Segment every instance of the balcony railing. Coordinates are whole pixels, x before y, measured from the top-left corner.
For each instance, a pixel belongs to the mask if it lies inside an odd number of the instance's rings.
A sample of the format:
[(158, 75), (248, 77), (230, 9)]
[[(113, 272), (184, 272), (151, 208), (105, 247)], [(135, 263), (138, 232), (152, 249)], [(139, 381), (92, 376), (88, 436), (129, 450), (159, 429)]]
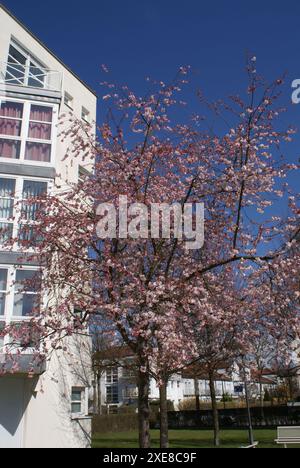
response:
[(54, 71), (33, 66), (27, 66), (17, 63), (0, 62), (0, 84), (6, 86), (18, 86), (38, 89), (42, 89), (46, 91), (61, 92), (62, 86), (62, 72)]

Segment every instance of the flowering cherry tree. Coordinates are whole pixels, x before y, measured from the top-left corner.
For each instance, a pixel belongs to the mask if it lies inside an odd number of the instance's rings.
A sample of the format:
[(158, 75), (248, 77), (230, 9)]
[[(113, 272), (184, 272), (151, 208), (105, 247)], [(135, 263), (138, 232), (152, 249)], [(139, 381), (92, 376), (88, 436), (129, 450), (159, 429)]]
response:
[[(253, 310), (254, 285), (272, 268), (276, 270), (279, 283), (284, 275), (290, 275), (287, 253), (297, 222), (297, 211), (293, 206), (287, 223), (276, 215), (276, 202), (281, 203), (287, 190), (286, 179), (288, 172), (299, 168), (279, 157), (278, 147), (291, 139), (292, 129), (276, 130), (281, 111), (275, 108), (282, 80), (267, 85), (258, 77), (253, 58), (247, 68), (249, 80), (245, 101), (238, 97), (232, 98), (230, 103), (212, 106), (218, 114), (229, 113), (232, 125), (217, 137), (201, 130), (201, 118), (196, 116), (182, 123), (174, 109), (180, 105), (180, 90), (186, 83), (187, 68), (181, 68), (175, 80), (169, 85), (161, 82), (153, 84), (153, 91), (141, 98), (127, 88), (109, 84), (105, 101), (112, 103), (106, 120), (99, 128), (99, 134), (96, 140), (88, 125), (73, 118), (68, 131), (61, 136), (72, 140), (72, 144), (66, 158), (74, 160), (83, 156), (88, 163), (96, 159), (94, 172), (72, 187), (39, 198), (40, 209), (35, 226), (36, 245), (33, 256), (40, 258), (43, 271), (43, 290), (48, 294), (41, 311), (32, 321), (46, 350), (62, 346), (62, 338), (78, 332), (99, 314), (106, 317), (127, 346), (134, 352), (138, 363), (138, 406), (140, 447), (150, 447), (148, 391), (150, 375), (154, 373), (162, 385), (168, 373), (198, 358), (199, 349), (194, 332), (196, 312), (199, 333), (212, 329), (215, 336), (233, 327), (237, 320), (233, 311), (237, 311), (240, 323), (248, 332), (238, 337), (239, 346), (256, 330), (248, 320), (247, 306), (240, 307), (242, 293), (235, 292), (249, 283), (248, 299)], [(127, 236), (124, 227), (123, 196), (129, 205), (134, 203), (149, 209), (146, 224), (150, 223), (151, 206), (164, 204), (168, 206), (205, 203), (205, 242), (202, 248), (188, 249), (185, 236), (176, 236), (176, 215), (171, 216), (171, 236), (163, 236), (163, 224), (157, 236)], [(114, 221), (109, 217), (108, 208), (113, 205), (119, 215), (115, 221), (113, 238), (99, 238), (99, 223)], [(128, 222), (141, 232), (146, 227), (138, 209), (128, 213)], [(276, 329), (278, 312), (275, 307), (267, 317)], [(196, 212), (192, 210), (191, 232), (196, 228)], [(297, 314), (295, 310), (292, 314), (292, 328), (296, 325)], [(79, 317), (74, 313), (74, 305), (84, 313)], [(28, 247), (28, 240), (20, 242), (25, 251)], [(284, 293), (279, 300), (282, 305), (287, 299)], [(224, 299), (227, 307), (221, 309), (220, 302)]]

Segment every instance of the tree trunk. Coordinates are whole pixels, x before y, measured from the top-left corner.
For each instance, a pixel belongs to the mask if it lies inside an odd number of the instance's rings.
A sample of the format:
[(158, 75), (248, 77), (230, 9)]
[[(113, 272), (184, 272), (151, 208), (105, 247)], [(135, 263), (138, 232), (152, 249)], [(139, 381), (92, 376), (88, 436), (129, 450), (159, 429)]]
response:
[(168, 426), (168, 415), (167, 394), (167, 382), (163, 382), (163, 383), (160, 387), (160, 448), (169, 448)]
[(213, 415), (214, 435), (214, 443), (215, 447), (219, 447), (220, 445), (220, 434), (219, 417), (217, 404), (216, 395), (215, 385), (214, 378), (213, 374), (210, 374), (209, 377), (210, 392), (211, 396), (212, 408)]
[(198, 379), (194, 379), (195, 398), (195, 403), (196, 411), (200, 411), (200, 398), (199, 383)]
[(100, 415), (102, 414), (102, 406), (101, 383), (101, 373), (99, 372), (97, 372), (97, 378), (96, 383), (97, 389), (96, 387), (97, 399), (97, 414)]
[(150, 423), (149, 392), (149, 384), (150, 382), (148, 373), (139, 371), (138, 374), (138, 412), (139, 434), (139, 444), (140, 448), (150, 448)]

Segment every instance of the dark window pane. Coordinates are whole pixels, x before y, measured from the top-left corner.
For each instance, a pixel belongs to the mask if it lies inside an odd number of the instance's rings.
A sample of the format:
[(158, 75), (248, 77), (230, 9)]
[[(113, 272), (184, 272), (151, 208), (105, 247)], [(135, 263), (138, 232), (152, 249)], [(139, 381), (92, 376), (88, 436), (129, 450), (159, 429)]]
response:
[(7, 223), (0, 223), (0, 242), (5, 242), (13, 237), (13, 224)]
[(46, 124), (34, 122), (30, 122), (29, 125), (29, 132), (28, 136), (29, 138), (45, 140), (50, 140), (51, 138), (51, 130), (52, 126), (50, 124)]
[(24, 104), (15, 102), (9, 101), (1, 101), (0, 104), (0, 115), (1, 117), (12, 118), (22, 119), (23, 115), (23, 105)]
[(12, 120), (8, 119), (0, 118), (0, 134), (2, 135), (15, 136), (19, 136), (21, 135), (21, 131), (22, 121), (18, 120)]
[(7, 287), (7, 270), (5, 269), (0, 269), (0, 291), (6, 291)]
[(19, 159), (20, 155), (20, 142), (16, 140), (0, 139), (0, 157), (8, 158), (13, 159)]
[(30, 86), (40, 88), (44, 88), (45, 75), (45, 71), (41, 70), (38, 66), (37, 68), (32, 62), (30, 65), (28, 81), (28, 86)]
[(51, 145), (42, 143), (31, 142), (27, 142), (26, 145), (25, 156), (25, 160), (28, 160), (42, 162), (50, 162), (51, 158)]
[(51, 107), (42, 106), (38, 105), (31, 105), (30, 120), (32, 120), (40, 122), (46, 122), (51, 123), (52, 121), (52, 115), (53, 111)]

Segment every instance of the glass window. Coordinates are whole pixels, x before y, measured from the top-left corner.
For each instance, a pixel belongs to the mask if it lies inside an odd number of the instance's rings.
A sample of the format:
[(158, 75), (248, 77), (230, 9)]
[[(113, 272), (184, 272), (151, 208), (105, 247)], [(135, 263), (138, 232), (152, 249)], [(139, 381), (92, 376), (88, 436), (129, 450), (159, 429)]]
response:
[(111, 385), (106, 387), (106, 403), (109, 404), (115, 404), (119, 403), (118, 386), (119, 385)]
[(14, 302), (13, 315), (19, 317), (27, 317), (34, 316), (38, 311), (40, 303), (41, 276), (40, 271), (26, 270), (17, 270), (16, 275), (16, 281), (14, 287)]
[(106, 383), (117, 383), (118, 381), (118, 368), (117, 366), (106, 370)]
[[(21, 103), (10, 101), (0, 101), (0, 157), (11, 159), (20, 160), (35, 161), (48, 164), (51, 160), (51, 154), (52, 148), (51, 144), (53, 125), (53, 107), (27, 103)], [(24, 145), (21, 144), (23, 138), (26, 137), (23, 133), (27, 133), (27, 138)]]
[(8, 61), (5, 80), (7, 84), (22, 85), (39, 88), (45, 88), (45, 80), (47, 72), (39, 62), (31, 56), (31, 54), (25, 50), (19, 45), (16, 43), (11, 43), (9, 50)]
[(83, 107), (82, 108), (82, 115), (81, 113), (82, 120), (83, 120), (88, 123), (89, 123), (90, 119), (90, 112), (86, 109)]
[(25, 160), (37, 161), (40, 162), (50, 162), (51, 158), (51, 145), (47, 144), (32, 142), (27, 142), (25, 152)]
[(6, 220), (12, 218), (13, 216), (14, 199), (15, 193), (15, 183), (16, 183), (15, 179), (0, 178), (0, 219), (4, 219)]
[(5, 305), (7, 289), (7, 269), (0, 269), (0, 316), (4, 316), (5, 314)]
[[(21, 137), (23, 110), (23, 105), (24, 104), (10, 101), (0, 101), (0, 157), (3, 157), (13, 159), (20, 159), (20, 140), (12, 137)], [(3, 139), (3, 136), (8, 137)]]
[(25, 83), (25, 79), (26, 65), (27, 59), (26, 54), (21, 53), (15, 46), (11, 44), (9, 50), (8, 63), (6, 73), (6, 82), (9, 84), (17, 84), (22, 85)]
[(64, 104), (72, 110), (73, 110), (74, 101), (72, 96), (66, 92), (65, 91), (64, 98)]
[(43, 194), (47, 193), (47, 182), (41, 182), (28, 180), (24, 180), (23, 185), (23, 191), (22, 200), (23, 198), (22, 207), (22, 219), (25, 219), (29, 221), (36, 221), (36, 215), (39, 209), (40, 205), (38, 201), (38, 197), (42, 196)]
[(74, 414), (82, 413), (83, 394), (84, 390), (81, 388), (77, 388), (73, 387), (72, 389), (71, 398), (71, 412)]

